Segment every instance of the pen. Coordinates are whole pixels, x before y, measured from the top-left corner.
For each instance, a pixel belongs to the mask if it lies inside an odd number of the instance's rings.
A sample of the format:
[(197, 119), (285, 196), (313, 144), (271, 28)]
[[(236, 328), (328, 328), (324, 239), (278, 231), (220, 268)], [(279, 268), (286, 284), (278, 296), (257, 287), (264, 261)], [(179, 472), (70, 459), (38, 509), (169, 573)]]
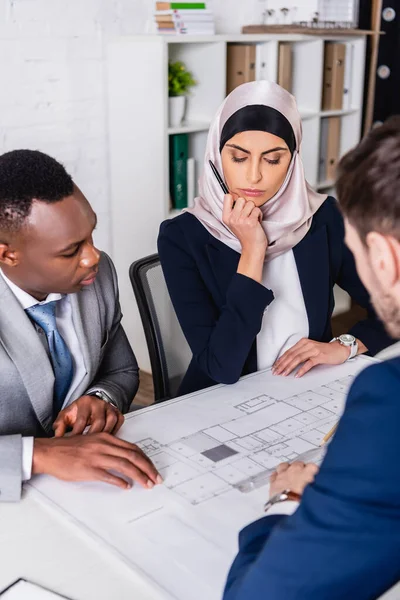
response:
[(218, 182), (219, 183), (224, 194), (229, 194), (229, 191), (226, 185), (218, 172), (217, 168), (215, 166), (211, 160), (209, 160), (209, 163), (212, 170)]

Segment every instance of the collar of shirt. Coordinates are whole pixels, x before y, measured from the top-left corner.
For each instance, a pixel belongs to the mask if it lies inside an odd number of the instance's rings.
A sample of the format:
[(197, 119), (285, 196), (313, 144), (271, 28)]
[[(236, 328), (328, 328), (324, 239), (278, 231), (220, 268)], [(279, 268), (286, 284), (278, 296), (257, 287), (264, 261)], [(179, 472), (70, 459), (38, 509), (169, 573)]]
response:
[(64, 296), (58, 293), (52, 293), (48, 295), (46, 299), (40, 302), (29, 294), (20, 288), (15, 284), (7, 278), (3, 271), (0, 268), (0, 274), (3, 278), (19, 302), (24, 310), (38, 304), (43, 305), (53, 301), (61, 300)]

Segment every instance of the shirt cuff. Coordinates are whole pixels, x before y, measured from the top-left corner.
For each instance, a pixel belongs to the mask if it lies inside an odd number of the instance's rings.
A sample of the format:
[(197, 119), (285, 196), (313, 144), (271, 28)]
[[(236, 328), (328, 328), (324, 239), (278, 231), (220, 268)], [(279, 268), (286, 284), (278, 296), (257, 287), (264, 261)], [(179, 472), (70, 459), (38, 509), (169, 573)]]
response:
[(22, 437), (22, 480), (27, 481), (31, 479), (32, 473), (33, 454), (34, 438), (32, 437)]
[(265, 516), (278, 515), (290, 515), (294, 513), (297, 509), (299, 505), (299, 502), (292, 500), (293, 501), (286, 500), (288, 501), (279, 502), (270, 507), (265, 514)]

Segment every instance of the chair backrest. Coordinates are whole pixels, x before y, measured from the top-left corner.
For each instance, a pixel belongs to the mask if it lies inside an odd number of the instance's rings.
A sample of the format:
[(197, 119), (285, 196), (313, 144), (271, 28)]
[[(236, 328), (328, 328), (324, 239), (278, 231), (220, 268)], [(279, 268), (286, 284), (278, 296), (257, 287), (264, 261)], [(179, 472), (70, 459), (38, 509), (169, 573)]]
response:
[(170, 299), (160, 262), (158, 253), (133, 262), (129, 272), (131, 282), (139, 310), (149, 351), (154, 387), (155, 401), (159, 402), (176, 396), (177, 391), (192, 357), (191, 351), (183, 334)]

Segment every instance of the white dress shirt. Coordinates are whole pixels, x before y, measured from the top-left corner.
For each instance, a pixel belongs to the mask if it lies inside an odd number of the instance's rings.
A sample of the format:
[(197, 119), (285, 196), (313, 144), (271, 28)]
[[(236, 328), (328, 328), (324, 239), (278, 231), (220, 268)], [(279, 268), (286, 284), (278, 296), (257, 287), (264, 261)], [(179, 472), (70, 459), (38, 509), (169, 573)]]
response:
[[(21, 305), (24, 310), (29, 308), (37, 304), (43, 305), (53, 301), (57, 301), (56, 308), (56, 322), (59, 333), (63, 338), (72, 356), (74, 372), (70, 388), (66, 396), (63, 406), (64, 409), (70, 402), (71, 397), (75, 390), (85, 377), (87, 371), (84, 362), (83, 355), (73, 322), (72, 307), (68, 295), (54, 294), (50, 294), (44, 301), (40, 302), (14, 284), (6, 276), (0, 268), (0, 273)], [(23, 437), (22, 441), (23, 445), (22, 467), (23, 479), (25, 481), (31, 478), (34, 437)]]
[(257, 337), (257, 363), (258, 370), (270, 368), (281, 355), (296, 344), (300, 339), (309, 337), (309, 323), (297, 268), (293, 251), (291, 250), (264, 264), (262, 280), (262, 284), (274, 293), (274, 300), (265, 311), (260, 332)]

